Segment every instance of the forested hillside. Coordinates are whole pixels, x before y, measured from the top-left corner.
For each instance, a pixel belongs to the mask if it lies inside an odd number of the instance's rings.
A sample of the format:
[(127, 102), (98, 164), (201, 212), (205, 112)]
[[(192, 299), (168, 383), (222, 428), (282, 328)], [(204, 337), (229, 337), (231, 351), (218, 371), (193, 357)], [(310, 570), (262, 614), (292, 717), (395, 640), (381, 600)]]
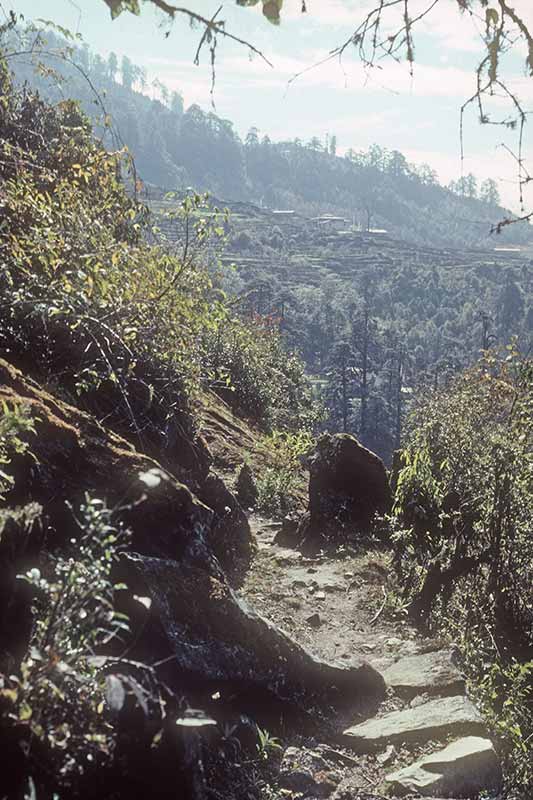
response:
[[(389, 152), (375, 145), (366, 152), (356, 152), (347, 141), (345, 155), (339, 157), (334, 133), (325, 140), (275, 142), (252, 126), (243, 142), (230, 121), (194, 104), (185, 111), (180, 93), (170, 91), (157, 79), (150, 81), (145, 71), (125, 57), (120, 64), (113, 52), (106, 61), (83, 45), (71, 46), (67, 60), (53, 55), (65, 51), (66, 41), (49, 31), (40, 58), (44, 66), (38, 78), (27, 56), (11, 60), (19, 80), (27, 80), (49, 99), (56, 102), (65, 94), (60, 81), (68, 81), (68, 95), (80, 100), (85, 111), (100, 125), (109, 110), (107, 121), (111, 126), (104, 138), (108, 146), (127, 145), (134, 157), (142, 180), (170, 190), (191, 186), (198, 190), (211, 192), (225, 200), (246, 200), (273, 208), (293, 209), (311, 216), (330, 212), (344, 216), (362, 228), (384, 228), (397, 237), (422, 244), (468, 246), (486, 244), (492, 225), (509, 216), (500, 206), (496, 183), (490, 179), (478, 186), (474, 175), (464, 176), (447, 188), (440, 185), (431, 165), (411, 165), (399, 151)], [(523, 242), (529, 238), (528, 226), (513, 226), (499, 238), (503, 241)]]
[[(347, 223), (327, 216), (312, 219), (296, 214), (265, 210), (249, 204), (231, 204), (224, 242), (219, 245), (219, 257), (224, 269), (215, 268), (226, 291), (237, 298), (235, 304), (245, 318), (262, 321), (274, 330), (281, 330), (288, 346), (302, 355), (328, 413), (324, 426), (330, 429), (351, 431), (388, 461), (401, 442), (404, 423), (413, 401), (421, 391), (446, 385), (450, 377), (475, 362), (483, 349), (507, 346), (514, 336), (524, 352), (529, 348), (533, 331), (533, 271), (530, 248), (494, 247), (487, 249), (431, 248), (408, 243), (381, 232), (354, 231)], [(172, 242), (179, 239), (180, 229), (171, 216), (176, 197), (152, 194), (151, 203), (164, 236)]]

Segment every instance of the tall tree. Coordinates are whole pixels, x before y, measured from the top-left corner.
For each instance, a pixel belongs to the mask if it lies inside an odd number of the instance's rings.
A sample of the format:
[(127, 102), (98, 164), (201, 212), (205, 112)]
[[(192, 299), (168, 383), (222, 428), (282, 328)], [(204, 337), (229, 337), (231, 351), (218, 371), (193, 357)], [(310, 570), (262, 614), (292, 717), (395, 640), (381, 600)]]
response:
[(318, 151), (322, 151), (324, 148), (322, 143), (318, 137), (314, 136), (315, 137), (312, 137), (308, 144), (308, 146), (311, 150)]
[(245, 146), (248, 148), (254, 148), (259, 146), (259, 132), (256, 126), (252, 126), (249, 130), (246, 136), (245, 141)]
[(115, 81), (118, 70), (118, 60), (116, 54), (113, 52), (111, 52), (108, 57), (107, 63), (108, 73), (110, 80)]
[(409, 172), (409, 166), (407, 160), (404, 155), (396, 150), (393, 150), (390, 154), (386, 162), (387, 170), (388, 172), (396, 177), (407, 175)]
[(490, 178), (482, 182), (480, 187), (479, 198), (484, 202), (491, 205), (500, 205), (500, 197), (498, 187), (496, 181)]
[(438, 181), (438, 177), (436, 172), (431, 166), (426, 163), (422, 163), (416, 172), (421, 182), (426, 185), (435, 185)]
[(477, 198), (477, 179), (473, 173), (469, 173), (464, 180), (464, 193), (466, 197), (473, 199)]
[(131, 90), (133, 86), (133, 84), (135, 77), (135, 73), (134, 66), (128, 56), (124, 55), (121, 61), (121, 71), (122, 83), (125, 88)]
[(498, 314), (501, 330), (503, 335), (508, 338), (514, 332), (516, 327), (523, 317), (525, 309), (525, 305), (523, 293), (512, 276), (508, 276), (499, 296), (498, 303)]
[(373, 294), (369, 275), (363, 275), (361, 279), (362, 289), (362, 304), (351, 308), (351, 340), (356, 359), (359, 395), (360, 399), (359, 428), (359, 435), (363, 443), (367, 443), (369, 424), (368, 414), (369, 410), (371, 375), (376, 366), (375, 362), (378, 348), (377, 335), (377, 327), (372, 315)]
[(180, 92), (176, 91), (172, 91), (170, 98), (170, 107), (173, 113), (180, 117), (184, 114), (184, 107), (183, 98)]
[(331, 351), (327, 372), (327, 397), (334, 421), (339, 424), (343, 432), (347, 432), (354, 427), (353, 408), (353, 402), (356, 396), (357, 386), (357, 373), (356, 360), (352, 345), (349, 341), (338, 341)]

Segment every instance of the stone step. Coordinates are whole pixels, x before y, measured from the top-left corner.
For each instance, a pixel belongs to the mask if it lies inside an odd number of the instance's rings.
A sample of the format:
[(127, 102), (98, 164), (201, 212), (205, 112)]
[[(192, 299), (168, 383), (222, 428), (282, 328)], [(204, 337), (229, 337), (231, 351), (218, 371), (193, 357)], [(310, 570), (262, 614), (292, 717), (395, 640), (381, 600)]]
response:
[(364, 753), (393, 744), (419, 744), (434, 740), (442, 740), (448, 736), (477, 735), (487, 734), (482, 717), (470, 701), (465, 696), (453, 696), (432, 700), (416, 707), (388, 713), (381, 717), (374, 718), (351, 727), (344, 731), (343, 740), (346, 745), (360, 753)]
[(397, 694), (403, 697), (410, 698), (420, 694), (441, 695), (456, 695), (464, 692), (465, 684), (464, 678), (452, 662), (450, 651), (442, 650), (404, 657), (394, 663), (382, 673), (386, 683)]
[(443, 749), (422, 758), (412, 765), (401, 769), (387, 776), (385, 782), (390, 793), (399, 797), (412, 793), (426, 797), (467, 797), (476, 796), (483, 791), (497, 791), (501, 788), (502, 776), (500, 763), (492, 744), (489, 739), (473, 736), (468, 736), (453, 742)]

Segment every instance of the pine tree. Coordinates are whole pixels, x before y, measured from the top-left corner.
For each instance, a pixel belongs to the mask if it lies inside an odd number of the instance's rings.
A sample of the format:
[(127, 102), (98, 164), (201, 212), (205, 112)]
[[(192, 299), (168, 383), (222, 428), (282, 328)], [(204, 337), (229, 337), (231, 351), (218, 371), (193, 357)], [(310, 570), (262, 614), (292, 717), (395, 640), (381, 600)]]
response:
[(333, 421), (344, 433), (354, 429), (355, 425), (353, 406), (357, 391), (357, 382), (358, 378), (355, 355), (350, 341), (339, 341), (333, 348), (326, 373), (327, 377), (327, 383), (326, 394)]

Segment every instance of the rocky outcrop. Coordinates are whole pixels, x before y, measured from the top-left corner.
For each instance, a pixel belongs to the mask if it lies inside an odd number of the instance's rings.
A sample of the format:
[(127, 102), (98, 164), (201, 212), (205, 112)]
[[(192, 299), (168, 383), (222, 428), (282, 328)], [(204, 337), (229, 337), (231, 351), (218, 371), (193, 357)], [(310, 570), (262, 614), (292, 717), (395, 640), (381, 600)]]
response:
[[(47, 547), (60, 546), (79, 534), (66, 501), (77, 507), (87, 492), (121, 508), (122, 517), (132, 532), (131, 560), (154, 602), (156, 624), (162, 628), (175, 655), (174, 666), (182, 673), (193, 674), (199, 681), (226, 681), (252, 688), (259, 687), (288, 700), (320, 695), (325, 685), (328, 702), (343, 696), (380, 695), (384, 690), (383, 678), (366, 664), (344, 669), (315, 659), (274, 626), (246, 607), (232, 591), (225, 571), (242, 565), (251, 554), (251, 540), (247, 521), (236, 500), (218, 477), (210, 473), (201, 486), (203, 502), (155, 460), (136, 451), (128, 442), (99, 424), (93, 417), (49, 395), (7, 363), (0, 360), (0, 402), (26, 407), (35, 421), (36, 434), (31, 441), (32, 456), (23, 456), (14, 463), (15, 484), (7, 499), (11, 506), (37, 503), (43, 508)], [(149, 652), (150, 660), (157, 659), (157, 652)]]
[(241, 505), (219, 476), (211, 471), (202, 483), (198, 493), (201, 500), (212, 509), (214, 516), (208, 535), (208, 542), (223, 568), (232, 581), (239, 583), (241, 576), (249, 565), (253, 550), (253, 544), (247, 517)]
[(502, 779), (501, 766), (491, 741), (485, 738), (470, 736), (451, 743), (445, 748), (424, 757), (412, 765), (399, 770), (387, 776), (385, 782), (391, 794), (401, 797), (408, 794), (414, 794), (426, 797), (475, 797), (482, 791), (498, 791), (501, 787)]
[(310, 474), (308, 511), (300, 524), (298, 535), (304, 547), (312, 549), (329, 542), (338, 542), (369, 530), (375, 515), (385, 513), (390, 509), (391, 495), (387, 474), (383, 463), (379, 457), (361, 445), (354, 436), (347, 434), (325, 434), (319, 439), (315, 448), (307, 455), (305, 462)]
[(436, 695), (457, 695), (465, 690), (465, 680), (452, 661), (451, 653), (447, 651), (433, 651), (426, 653), (413, 655), (401, 658), (385, 670), (383, 674), (386, 684), (400, 696), (408, 698), (423, 694)]
[(191, 550), (179, 562), (131, 555), (130, 565), (142, 579), (170, 643), (176, 665), (182, 673), (196, 676), (210, 683), (223, 693), (225, 685), (232, 692), (246, 693), (255, 686), (291, 703), (300, 705), (311, 700), (318, 704), (345, 705), (357, 700), (377, 699), (384, 695), (384, 683), (380, 674), (364, 662), (348, 666), (342, 666), (317, 659), (271, 623), (257, 614), (243, 601), (238, 598), (222, 575), (209, 570), (195, 551)]
[(464, 696), (439, 698), (415, 707), (389, 713), (354, 726), (344, 731), (343, 738), (346, 744), (356, 751), (364, 753), (393, 744), (422, 744), (431, 740), (440, 740), (451, 735), (481, 735), (486, 733), (486, 727), (480, 714), (470, 701)]
[[(30, 443), (31, 454), (15, 458), (10, 466), (16, 480), (6, 499), (9, 506), (24, 506), (30, 502), (38, 503), (44, 509), (47, 547), (59, 546), (78, 534), (78, 528), (67, 505), (79, 506), (87, 493), (107, 501), (110, 506), (117, 504), (124, 506), (123, 516), (133, 532), (132, 548), (149, 555), (179, 559), (193, 536), (202, 541), (211, 529), (213, 512), (156, 461), (137, 451), (125, 440), (102, 426), (91, 416), (47, 393), (6, 362), (0, 359), (0, 402), (26, 408), (34, 420), (36, 432)], [(149, 490), (139, 477), (151, 471), (157, 478)]]

